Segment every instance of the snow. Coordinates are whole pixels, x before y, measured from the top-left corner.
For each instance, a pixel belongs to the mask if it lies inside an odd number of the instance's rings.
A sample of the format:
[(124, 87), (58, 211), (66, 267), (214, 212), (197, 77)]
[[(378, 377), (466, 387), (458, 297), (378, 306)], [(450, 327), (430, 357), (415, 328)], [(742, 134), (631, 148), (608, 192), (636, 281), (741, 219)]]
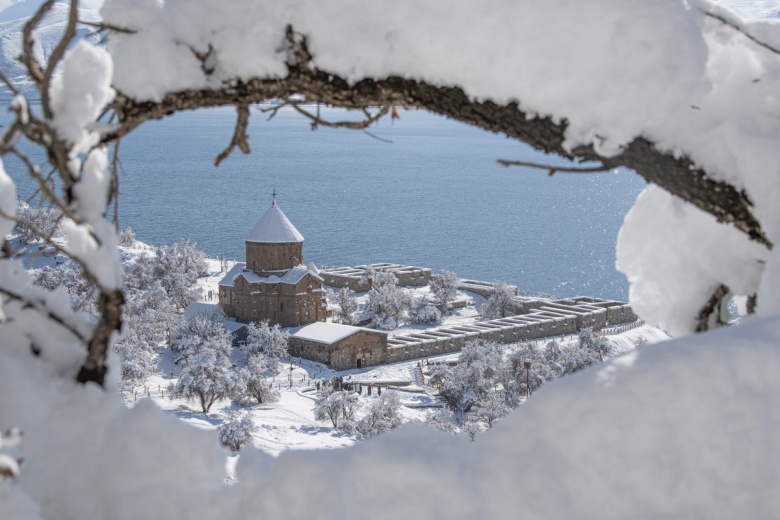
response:
[[(745, 242), (741, 233), (731, 226), (717, 223), (714, 218), (667, 194), (657, 187), (649, 186), (640, 196), (626, 217), (618, 238), (617, 268), (627, 273), (630, 282), (644, 280), (630, 285), (630, 300), (633, 310), (649, 323), (657, 324), (675, 336), (684, 334), (694, 329), (699, 307), (698, 302), (701, 294), (712, 294), (722, 282), (736, 294), (750, 294), (757, 286), (760, 280), (763, 263), (755, 259), (767, 259), (767, 250), (755, 242)], [(730, 253), (712, 256), (712, 251), (719, 248)], [(693, 240), (702, 245), (700, 249), (690, 250)], [(682, 227), (676, 225), (683, 218), (689, 225)], [(767, 298), (774, 292), (767, 291)]]
[(312, 341), (329, 345), (335, 343), (364, 329), (356, 327), (334, 323), (316, 322), (303, 327), (291, 336), (300, 339)]
[(88, 127), (97, 120), (106, 105), (113, 100), (115, 93), (111, 85), (113, 70), (113, 63), (106, 50), (81, 40), (66, 56), (62, 73), (54, 77), (50, 89), (51, 106), (54, 113), (53, 123), (60, 138), (75, 146), (75, 152), (85, 152), (97, 143), (100, 134), (90, 131)]
[[(0, 211), (9, 216), (14, 216), (16, 211), (16, 189), (13, 180), (9, 177), (4, 168), (2, 160), (0, 160)], [(0, 240), (13, 230), (15, 223), (11, 220), (0, 216)], [(3, 311), (0, 308), (0, 313)]]
[(272, 205), (260, 219), (246, 238), (246, 242), (271, 243), (296, 243), (305, 241), (303, 237), (284, 214), (274, 200)]

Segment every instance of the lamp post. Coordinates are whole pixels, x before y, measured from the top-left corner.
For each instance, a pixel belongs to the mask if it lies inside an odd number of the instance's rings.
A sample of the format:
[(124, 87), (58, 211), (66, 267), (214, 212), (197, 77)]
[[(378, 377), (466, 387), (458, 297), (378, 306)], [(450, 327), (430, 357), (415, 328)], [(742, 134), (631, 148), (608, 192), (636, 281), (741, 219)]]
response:
[(531, 361), (527, 360), (525, 361), (524, 362), (524, 367), (526, 371), (526, 399), (528, 399), (530, 394), (529, 376), (531, 365)]

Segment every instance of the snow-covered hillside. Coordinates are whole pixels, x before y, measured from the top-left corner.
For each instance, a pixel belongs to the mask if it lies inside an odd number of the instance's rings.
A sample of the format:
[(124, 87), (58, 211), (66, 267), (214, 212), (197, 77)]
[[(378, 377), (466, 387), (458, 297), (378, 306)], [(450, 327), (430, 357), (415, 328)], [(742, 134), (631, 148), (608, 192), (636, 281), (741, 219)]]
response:
[[(26, 76), (25, 71), (16, 58), (21, 54), (22, 38), (22, 32), (24, 25), (40, 5), (41, 1), (33, 0), (27, 0), (10, 6), (0, 12), (0, 68), (16, 86), (26, 94), (37, 97), (31, 87), (31, 80)], [(38, 30), (34, 33), (35, 39), (35, 55), (39, 61), (45, 61), (56, 46), (66, 26), (69, 8), (68, 2), (60, 1), (53, 8), (51, 14), (46, 17)], [(83, 7), (79, 9), (79, 19), (84, 22), (95, 23), (100, 21), (99, 12), (92, 3), (93, 8)], [(97, 43), (100, 39), (94, 34), (95, 28), (80, 24), (78, 31), (78, 36)], [(10, 99), (10, 90), (3, 84), (0, 89), (0, 101)]]

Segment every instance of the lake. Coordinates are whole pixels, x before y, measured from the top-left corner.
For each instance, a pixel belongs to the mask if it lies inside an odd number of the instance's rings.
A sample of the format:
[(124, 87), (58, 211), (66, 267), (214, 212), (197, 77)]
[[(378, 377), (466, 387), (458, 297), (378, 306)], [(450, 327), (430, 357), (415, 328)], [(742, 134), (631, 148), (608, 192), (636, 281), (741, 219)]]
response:
[[(304, 259), (320, 266), (391, 262), (452, 270), (462, 277), (491, 281), (502, 280), (518, 285), (521, 290), (546, 292), (563, 296), (588, 295), (626, 300), (628, 282), (614, 267), (616, 237), (624, 216), (645, 184), (633, 171), (596, 174), (558, 174), (550, 178), (545, 172), (498, 166), (498, 158), (560, 164), (560, 160), (536, 152), (520, 143), (421, 111), (400, 111), (400, 120), (384, 120), (370, 130), (378, 139), (359, 131), (323, 128), (312, 131), (306, 119), (289, 109), (280, 110), (270, 122), (267, 114), (254, 109), (249, 130), (252, 153), (245, 156), (237, 150), (217, 168), (212, 163), (232, 137), (235, 112), (228, 107), (184, 113), (145, 125), (121, 142), (120, 224), (135, 228), (138, 239), (151, 244), (166, 244), (187, 236), (210, 254), (244, 260), (244, 237), (270, 205), (273, 189), (280, 207), (305, 238)], [(323, 109), (323, 118), (334, 120), (348, 117), (343, 110)], [(20, 178), (20, 195), (27, 198), (33, 189), (29, 181)], [(19, 166), (9, 159), (5, 167), (15, 179), (20, 175)], [(9, 120), (4, 112), (0, 125)]]

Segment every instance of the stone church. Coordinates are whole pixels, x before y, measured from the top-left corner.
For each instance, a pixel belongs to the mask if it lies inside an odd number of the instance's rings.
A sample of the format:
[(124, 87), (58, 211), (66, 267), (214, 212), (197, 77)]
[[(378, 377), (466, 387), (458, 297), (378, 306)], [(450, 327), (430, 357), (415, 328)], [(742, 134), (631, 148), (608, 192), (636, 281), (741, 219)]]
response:
[(227, 316), (232, 317), (241, 322), (257, 322), (265, 320), (283, 327), (294, 327), (326, 320), (326, 305), (323, 288), (323, 280), (312, 262), (308, 267), (303, 265), (303, 237), (285, 215), (273, 199), (271, 206), (260, 219), (245, 240), (246, 252), (246, 262), (238, 262), (219, 283), (219, 304)]

